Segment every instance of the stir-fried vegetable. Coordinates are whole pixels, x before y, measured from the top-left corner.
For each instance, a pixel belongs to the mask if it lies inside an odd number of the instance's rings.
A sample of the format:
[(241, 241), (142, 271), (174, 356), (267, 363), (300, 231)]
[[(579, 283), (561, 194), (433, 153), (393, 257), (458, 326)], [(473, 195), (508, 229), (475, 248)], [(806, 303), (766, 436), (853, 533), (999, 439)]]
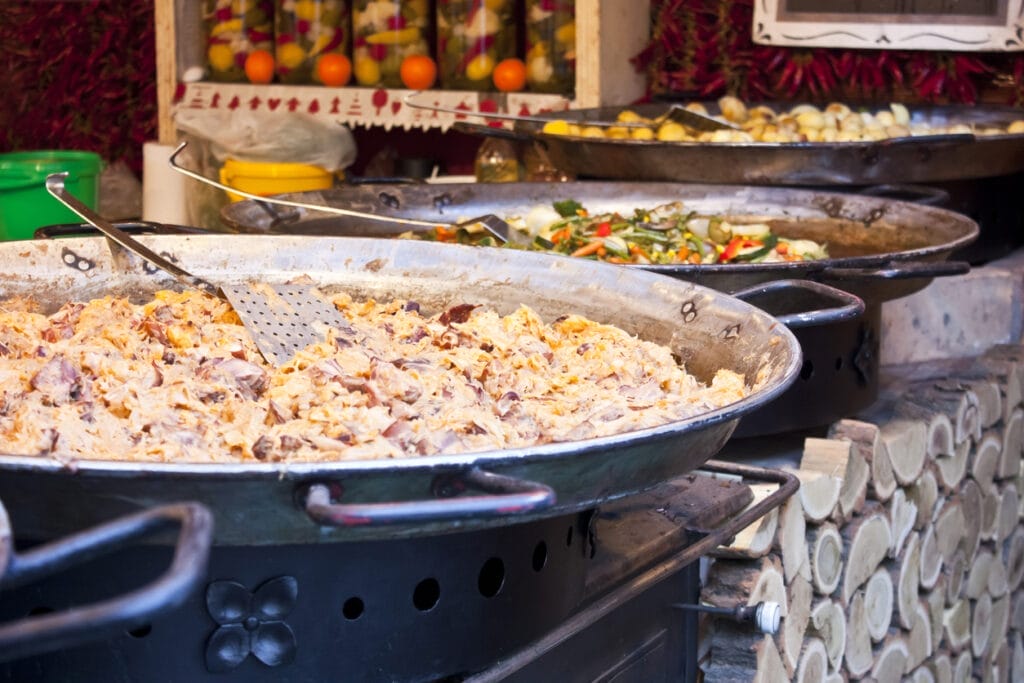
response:
[[(538, 207), (522, 217), (507, 218), (512, 227), (531, 235), (534, 239), (528, 248), (622, 264), (710, 264), (815, 260), (829, 257), (825, 246), (809, 240), (790, 239), (773, 234), (769, 225), (762, 222), (731, 222), (720, 216), (711, 216), (685, 210), (680, 202), (663, 205), (651, 210), (635, 209), (632, 214), (624, 215), (616, 212), (591, 214), (578, 202), (572, 199), (556, 202), (550, 207)], [(427, 239), (468, 244), (494, 245), (496, 240), (487, 233), (463, 229), (455, 231), (439, 227), (433, 235), (418, 235)]]

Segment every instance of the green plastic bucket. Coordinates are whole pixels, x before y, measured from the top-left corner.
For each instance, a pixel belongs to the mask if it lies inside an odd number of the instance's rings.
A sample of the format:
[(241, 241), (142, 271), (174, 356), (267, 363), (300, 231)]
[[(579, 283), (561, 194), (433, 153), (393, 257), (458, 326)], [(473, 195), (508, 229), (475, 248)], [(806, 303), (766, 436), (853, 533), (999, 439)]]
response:
[(97, 154), (83, 151), (42, 150), (0, 154), (0, 240), (14, 240), (31, 239), (35, 230), (40, 227), (57, 224), (80, 223), (81, 219), (48, 193), (45, 187), (45, 178), (52, 173), (69, 172), (64, 184), (68, 191), (94, 210), (98, 207), (99, 191), (99, 176), (103, 166), (102, 158)]

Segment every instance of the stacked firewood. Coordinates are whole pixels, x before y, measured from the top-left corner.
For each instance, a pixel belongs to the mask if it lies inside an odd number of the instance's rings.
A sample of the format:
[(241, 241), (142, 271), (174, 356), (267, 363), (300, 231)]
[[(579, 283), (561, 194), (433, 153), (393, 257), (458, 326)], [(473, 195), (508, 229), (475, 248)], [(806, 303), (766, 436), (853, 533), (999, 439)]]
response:
[(773, 600), (782, 605), (783, 622), (777, 636), (755, 635), (749, 626), (711, 618), (702, 626), (701, 665), (705, 681), (822, 681), (867, 680), (887, 682), (1024, 681), (1024, 469), (1021, 464), (1024, 435), (1024, 346), (997, 346), (981, 357), (945, 363), (937, 380), (934, 364), (923, 380), (920, 368), (858, 418), (840, 420), (829, 427), (827, 438), (806, 438), (798, 471), (802, 489), (779, 512), (764, 519), (715, 553), (702, 593), (702, 601), (722, 608)]

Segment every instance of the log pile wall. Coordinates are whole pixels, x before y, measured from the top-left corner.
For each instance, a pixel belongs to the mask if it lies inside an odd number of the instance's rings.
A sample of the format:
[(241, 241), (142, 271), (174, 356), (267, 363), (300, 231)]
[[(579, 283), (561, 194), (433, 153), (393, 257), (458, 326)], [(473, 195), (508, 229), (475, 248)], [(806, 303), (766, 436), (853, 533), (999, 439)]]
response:
[(716, 552), (702, 591), (702, 602), (722, 607), (769, 600), (782, 603), (782, 626), (777, 636), (754, 635), (749, 628), (710, 618), (702, 625), (700, 656), (705, 681), (828, 682), (859, 680), (880, 682), (1024, 681), (1024, 402), (1024, 346), (1001, 345), (976, 358), (951, 362), (909, 378), (900, 392), (888, 392), (865, 414), (831, 424), (826, 438), (806, 438), (798, 471), (802, 489), (785, 506)]

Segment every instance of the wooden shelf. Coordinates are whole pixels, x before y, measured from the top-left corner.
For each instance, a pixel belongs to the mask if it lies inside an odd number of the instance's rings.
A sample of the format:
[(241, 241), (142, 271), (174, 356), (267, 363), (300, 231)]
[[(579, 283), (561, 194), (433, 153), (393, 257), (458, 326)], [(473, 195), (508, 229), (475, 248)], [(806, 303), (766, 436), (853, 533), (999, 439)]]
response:
[[(159, 142), (173, 145), (178, 139), (173, 117), (177, 109), (261, 108), (312, 115), (352, 126), (380, 125), (389, 128), (446, 130), (458, 117), (452, 114), (437, 114), (404, 106), (401, 99), (410, 91), (352, 87), (336, 88), (305, 86), (230, 84), (184, 81), (183, 74), (201, 65), (203, 52), (199, 0), (154, 0), (155, 6)], [(429, 91), (434, 97), (423, 96), (423, 102), (472, 111), (496, 107), (499, 112), (526, 115), (545, 111), (631, 103), (645, 92), (645, 74), (637, 74), (629, 60), (645, 46), (650, 32), (650, 0), (576, 0), (577, 66), (575, 97), (571, 101), (563, 96), (522, 93), (503, 94), (436, 90)]]

